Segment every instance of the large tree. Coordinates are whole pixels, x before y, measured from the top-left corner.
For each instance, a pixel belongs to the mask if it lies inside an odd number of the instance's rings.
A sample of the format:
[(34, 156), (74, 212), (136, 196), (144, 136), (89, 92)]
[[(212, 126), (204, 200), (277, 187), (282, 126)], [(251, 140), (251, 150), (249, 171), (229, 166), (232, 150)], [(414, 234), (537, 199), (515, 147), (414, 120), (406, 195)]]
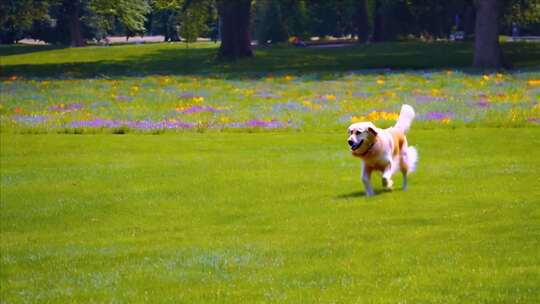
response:
[(233, 1), (221, 0), (217, 0), (217, 5), (220, 22), (221, 36), (221, 44), (219, 49), (218, 56), (221, 59), (235, 60), (240, 58), (253, 56), (253, 52), (251, 48), (251, 42), (249, 26), (250, 24), (251, 0), (237, 0)]
[(366, 42), (369, 38), (369, 34), (370, 30), (369, 26), (367, 0), (357, 0), (356, 5), (354, 17), (354, 24), (359, 43), (360, 42)]
[(82, 33), (81, 14), (83, 10), (86, 3), (80, 0), (65, 0), (62, 2), (61, 9), (62, 17), (65, 18), (65, 26), (67, 27), (69, 35), (69, 41), (72, 46), (77, 46), (77, 47), (85, 45), (85, 40)]
[(500, 0), (475, 0), (476, 12), (475, 38), (474, 61), (474, 66), (478, 68), (499, 68), (503, 67), (503, 61), (502, 52), (499, 43), (499, 20), (501, 7), (499, 1)]

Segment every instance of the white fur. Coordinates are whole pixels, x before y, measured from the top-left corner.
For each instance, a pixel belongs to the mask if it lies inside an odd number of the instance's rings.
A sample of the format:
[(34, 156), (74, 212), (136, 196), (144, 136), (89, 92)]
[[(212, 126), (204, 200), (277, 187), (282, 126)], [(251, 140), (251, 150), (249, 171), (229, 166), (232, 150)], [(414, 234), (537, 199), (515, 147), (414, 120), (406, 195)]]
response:
[(406, 162), (408, 169), (408, 173), (410, 173), (414, 172), (416, 168), (416, 164), (418, 160), (418, 153), (415, 147), (411, 146), (410, 146), (405, 150), (404, 157), (404, 161)]
[(404, 132), (402, 133), (407, 133), (410, 127), (415, 116), (415, 114), (414, 109), (409, 105), (405, 104), (403, 105), (402, 105), (399, 117), (394, 127), (402, 130)]

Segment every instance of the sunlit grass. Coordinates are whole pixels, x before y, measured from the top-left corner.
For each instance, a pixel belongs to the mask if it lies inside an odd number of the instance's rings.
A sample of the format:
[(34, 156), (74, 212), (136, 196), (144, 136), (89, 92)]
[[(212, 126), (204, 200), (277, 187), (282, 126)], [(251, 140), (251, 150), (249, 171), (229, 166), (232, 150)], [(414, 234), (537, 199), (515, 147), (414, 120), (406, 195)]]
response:
[[(540, 258), (538, 254), (540, 159), (531, 154), (540, 144), (540, 129), (497, 129), (417, 130), (413, 128), (408, 139), (421, 151), (418, 171), (411, 176), (409, 191), (401, 191), (398, 177), (396, 191), (365, 199), (359, 178), (360, 164), (348, 154), (344, 133), (230, 134), (108, 135), (69, 136), (65, 135), (2, 135), (0, 217), (1, 238), (0, 297), (6, 303), (41, 302), (224, 302), (231, 303), (278, 302), (282, 303), (341, 302), (394, 303), (398, 302), (485, 303), (502, 302), (535, 303), (539, 301)], [(379, 177), (373, 180), (380, 191)]]

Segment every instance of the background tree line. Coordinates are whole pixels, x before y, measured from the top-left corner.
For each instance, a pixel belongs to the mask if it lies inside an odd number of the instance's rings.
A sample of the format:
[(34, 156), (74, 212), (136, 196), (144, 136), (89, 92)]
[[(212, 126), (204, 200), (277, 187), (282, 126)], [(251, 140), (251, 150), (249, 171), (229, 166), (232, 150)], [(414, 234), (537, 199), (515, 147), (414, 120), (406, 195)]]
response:
[(307, 39), (314, 37), (350, 37), (361, 42), (377, 42), (421, 37), (426, 39), (447, 38), (453, 31), (463, 31), (466, 38), (481, 36), (477, 41), (484, 45), (490, 45), (491, 51), (482, 51), (482, 56), (491, 53), (499, 57), (497, 66), (505, 64), (498, 48), (498, 34), (512, 34), (513, 28), (518, 27), (521, 34), (540, 35), (540, 0), (312, 0), (115, 0), (5, 0), (0, 3), (0, 39), (2, 43), (13, 43), (25, 37), (43, 40), (49, 43), (80, 46), (91, 40), (99, 41), (110, 35), (123, 35), (130, 36), (146, 34), (163, 35), (166, 41), (195, 41), (197, 37), (221, 38), (220, 56), (231, 58), (251, 56), (251, 41), (256, 40), (261, 44), (285, 42), (292, 36)]

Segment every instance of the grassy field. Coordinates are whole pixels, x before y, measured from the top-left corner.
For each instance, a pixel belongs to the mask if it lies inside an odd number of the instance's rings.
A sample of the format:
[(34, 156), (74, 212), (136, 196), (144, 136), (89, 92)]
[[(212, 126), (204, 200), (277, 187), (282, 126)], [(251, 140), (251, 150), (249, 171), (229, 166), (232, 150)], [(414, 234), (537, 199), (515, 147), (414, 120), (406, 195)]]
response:
[(540, 129), (459, 129), (412, 131), (410, 141), (419, 147), (420, 167), (411, 178), (409, 192), (396, 191), (364, 198), (359, 176), (360, 163), (347, 153), (344, 135), (340, 133), (232, 134), (106, 135), (71, 136), (61, 135), (2, 135), (1, 182), (2, 279), (1, 296), (4, 303), (41, 302), (199, 302), (251, 303), (255, 302), (460, 303), (538, 303), (540, 299), (540, 258), (538, 254), (540, 230), (539, 158), (530, 153), (540, 145)]
[[(468, 43), (386, 43), (334, 49), (305, 49), (278, 47), (257, 50), (255, 58), (229, 63), (213, 61), (217, 46), (208, 43), (194, 44), (158, 44), (76, 48), (45, 46), (1, 46), (0, 111), (0, 303), (68, 302), (119, 303), (148, 302), (189, 303), (539, 303), (540, 299), (540, 161), (540, 43), (503, 43), (505, 54), (517, 69), (482, 73), (468, 68), (473, 56)], [(351, 122), (369, 120), (380, 126), (392, 126), (402, 103), (412, 104), (418, 113), (408, 140), (419, 149), (420, 161), (407, 192), (401, 191), (398, 176), (394, 192), (382, 192), (378, 175), (373, 179), (378, 195), (366, 199), (360, 180), (360, 162), (349, 155), (345, 131)]]

